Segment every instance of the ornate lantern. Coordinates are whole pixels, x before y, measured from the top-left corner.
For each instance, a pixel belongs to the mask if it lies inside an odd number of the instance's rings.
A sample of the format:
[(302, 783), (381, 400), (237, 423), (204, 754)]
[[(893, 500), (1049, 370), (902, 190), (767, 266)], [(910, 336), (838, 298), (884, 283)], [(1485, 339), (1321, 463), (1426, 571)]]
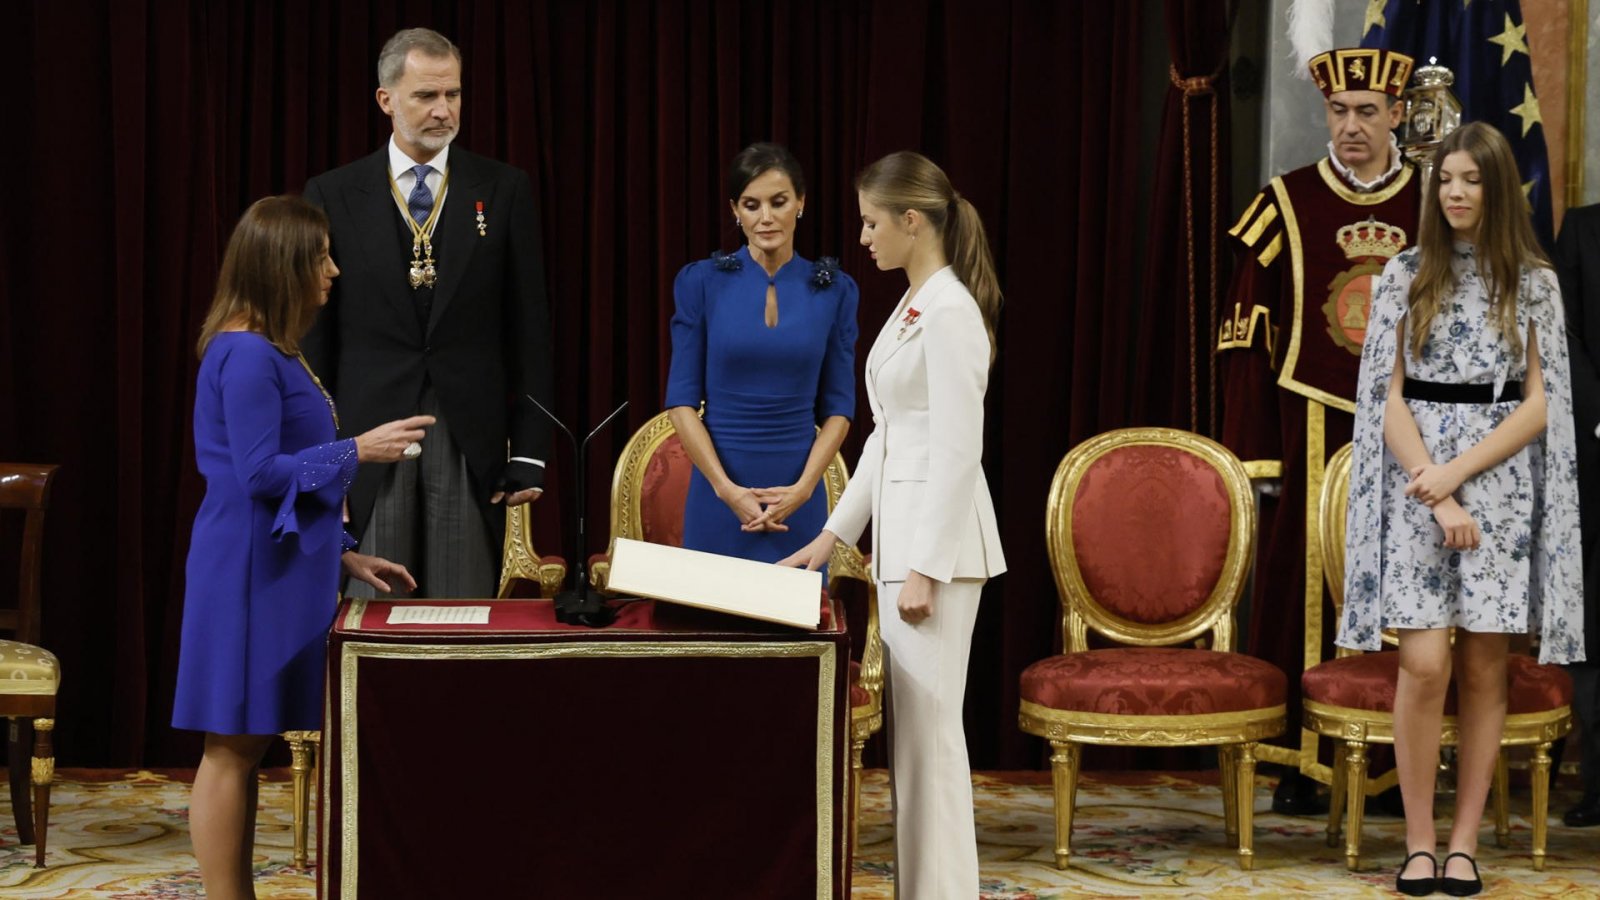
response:
[(1402, 98), (1405, 103), (1404, 117), (1397, 137), (1404, 155), (1420, 168), (1424, 183), (1430, 177), (1435, 150), (1442, 139), (1461, 124), (1461, 105), (1450, 90), (1454, 77), (1449, 69), (1439, 65), (1436, 57), (1430, 57), (1428, 65), (1417, 68)]

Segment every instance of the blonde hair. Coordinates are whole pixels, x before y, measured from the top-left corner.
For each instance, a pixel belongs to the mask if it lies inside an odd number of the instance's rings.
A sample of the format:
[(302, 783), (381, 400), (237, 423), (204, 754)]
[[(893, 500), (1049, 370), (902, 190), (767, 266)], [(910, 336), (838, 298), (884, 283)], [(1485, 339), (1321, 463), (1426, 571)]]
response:
[(992, 366), (997, 351), (996, 326), (1003, 299), (983, 224), (977, 210), (955, 190), (945, 172), (925, 156), (911, 151), (901, 151), (888, 155), (869, 166), (857, 177), (856, 188), (873, 203), (897, 215), (915, 209), (927, 219), (931, 227), (942, 236), (945, 254), (956, 275), (973, 296), (982, 315), (990, 345), (990, 362)]
[(1446, 156), (1464, 151), (1478, 167), (1482, 189), (1482, 201), (1474, 244), (1477, 266), (1491, 301), (1491, 313), (1517, 356), (1523, 352), (1516, 312), (1522, 270), (1529, 265), (1551, 266), (1537, 240), (1522, 191), (1518, 167), (1507, 139), (1498, 130), (1485, 122), (1472, 122), (1457, 128), (1440, 143), (1434, 154), (1435, 163), (1425, 191), (1418, 239), (1419, 267), (1410, 287), (1410, 344), (1413, 356), (1420, 357), (1433, 321), (1444, 301), (1458, 286), (1451, 263), (1455, 234), (1440, 205), (1441, 172)]
[(245, 211), (232, 233), (222, 263), (217, 288), (198, 340), (197, 353), (202, 357), (215, 334), (238, 322), (263, 335), (282, 352), (292, 356), (299, 352), (298, 343), (315, 321), (322, 282), (322, 260), (330, 229), (324, 212), (297, 196), (276, 196), (259, 199)]

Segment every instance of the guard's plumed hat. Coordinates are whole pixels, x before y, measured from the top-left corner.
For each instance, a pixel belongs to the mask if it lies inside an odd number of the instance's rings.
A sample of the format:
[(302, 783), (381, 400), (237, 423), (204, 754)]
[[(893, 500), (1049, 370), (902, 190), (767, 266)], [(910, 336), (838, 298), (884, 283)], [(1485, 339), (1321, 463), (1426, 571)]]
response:
[(1404, 91), (1414, 65), (1413, 57), (1396, 51), (1376, 48), (1345, 48), (1324, 52), (1312, 58), (1308, 65), (1312, 77), (1326, 97), (1341, 91), (1376, 91), (1398, 97)]

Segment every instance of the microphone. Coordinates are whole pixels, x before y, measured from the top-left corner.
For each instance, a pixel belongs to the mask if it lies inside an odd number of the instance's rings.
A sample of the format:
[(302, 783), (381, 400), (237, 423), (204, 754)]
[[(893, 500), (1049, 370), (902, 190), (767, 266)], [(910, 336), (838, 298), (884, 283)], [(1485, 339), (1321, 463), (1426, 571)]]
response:
[(524, 397), (554, 423), (567, 437), (572, 447), (575, 461), (575, 530), (579, 555), (572, 570), (575, 580), (573, 587), (559, 592), (554, 601), (557, 620), (565, 624), (579, 624), (591, 627), (604, 627), (611, 624), (615, 617), (615, 611), (605, 605), (600, 595), (590, 593), (587, 569), (586, 515), (587, 473), (586, 459), (588, 447), (594, 438), (617, 418), (629, 404), (625, 401), (613, 411), (580, 442), (569, 428), (552, 412), (529, 394)]

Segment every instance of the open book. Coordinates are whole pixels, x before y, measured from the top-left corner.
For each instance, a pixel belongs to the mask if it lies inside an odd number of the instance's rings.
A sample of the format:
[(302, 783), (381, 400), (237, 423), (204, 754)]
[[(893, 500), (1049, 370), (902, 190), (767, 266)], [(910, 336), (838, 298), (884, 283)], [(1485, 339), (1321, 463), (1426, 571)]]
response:
[(816, 629), (820, 620), (821, 573), (670, 546), (617, 538), (607, 583), (609, 590), (798, 627)]

